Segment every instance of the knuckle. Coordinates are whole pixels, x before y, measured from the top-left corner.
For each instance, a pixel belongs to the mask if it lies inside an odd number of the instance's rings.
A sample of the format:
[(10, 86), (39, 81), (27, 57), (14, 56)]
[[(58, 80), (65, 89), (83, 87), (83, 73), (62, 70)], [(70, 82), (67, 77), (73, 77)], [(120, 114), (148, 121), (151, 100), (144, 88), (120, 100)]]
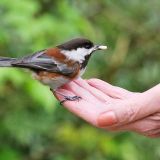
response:
[(158, 122), (154, 122), (152, 126), (152, 130), (159, 129), (160, 128), (160, 124)]
[(156, 130), (160, 129), (160, 123), (157, 121), (152, 121), (152, 123), (150, 125), (150, 130)]
[(149, 127), (142, 130), (140, 131), (143, 133), (148, 136), (157, 135), (159, 132), (159, 128), (160, 130), (159, 125), (155, 124), (151, 125), (153, 126), (149, 126)]
[(126, 105), (126, 109), (123, 116), (123, 121), (126, 121), (130, 122), (135, 118), (136, 114), (135, 108), (131, 105), (128, 107)]

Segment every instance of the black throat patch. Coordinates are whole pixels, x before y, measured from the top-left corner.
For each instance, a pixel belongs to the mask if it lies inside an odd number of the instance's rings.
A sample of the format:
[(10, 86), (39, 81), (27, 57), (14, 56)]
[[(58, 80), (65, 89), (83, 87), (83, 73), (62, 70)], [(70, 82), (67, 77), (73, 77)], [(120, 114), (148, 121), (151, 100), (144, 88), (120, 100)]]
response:
[(83, 61), (81, 65), (81, 69), (84, 69), (87, 65), (90, 58), (91, 54), (85, 56), (85, 60)]

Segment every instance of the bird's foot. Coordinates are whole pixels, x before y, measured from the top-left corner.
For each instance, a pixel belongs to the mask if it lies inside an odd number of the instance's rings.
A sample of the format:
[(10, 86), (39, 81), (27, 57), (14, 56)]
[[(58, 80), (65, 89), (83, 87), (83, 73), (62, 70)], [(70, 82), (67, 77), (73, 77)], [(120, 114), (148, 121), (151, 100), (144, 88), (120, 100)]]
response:
[(50, 90), (54, 93), (56, 93), (62, 96), (64, 99), (61, 101), (60, 102), (61, 106), (64, 102), (69, 101), (78, 101), (83, 98), (79, 97), (80, 96), (67, 96), (55, 90), (51, 89)]
[(69, 101), (78, 101), (82, 98), (78, 96), (63, 96), (64, 98), (64, 100), (60, 101), (61, 106), (64, 102)]

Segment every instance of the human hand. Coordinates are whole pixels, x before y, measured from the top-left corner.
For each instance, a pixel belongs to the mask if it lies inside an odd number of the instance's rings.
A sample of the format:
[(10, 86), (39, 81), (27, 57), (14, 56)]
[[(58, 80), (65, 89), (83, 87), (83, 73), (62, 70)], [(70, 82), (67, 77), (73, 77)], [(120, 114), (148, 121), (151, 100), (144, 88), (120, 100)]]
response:
[[(62, 88), (57, 91), (68, 96), (74, 95), (82, 97), (82, 99), (78, 101), (68, 101), (64, 103), (65, 107), (75, 114), (93, 125), (97, 127), (106, 129), (112, 131), (132, 131), (150, 137), (160, 137), (160, 115), (159, 102), (156, 97), (154, 93), (156, 93), (156, 88), (143, 93), (137, 93), (131, 92), (121, 88), (113, 86), (101, 80), (95, 79), (86, 80), (78, 79), (62, 87)], [(57, 95), (58, 99), (62, 101), (62, 97), (59, 95)]]

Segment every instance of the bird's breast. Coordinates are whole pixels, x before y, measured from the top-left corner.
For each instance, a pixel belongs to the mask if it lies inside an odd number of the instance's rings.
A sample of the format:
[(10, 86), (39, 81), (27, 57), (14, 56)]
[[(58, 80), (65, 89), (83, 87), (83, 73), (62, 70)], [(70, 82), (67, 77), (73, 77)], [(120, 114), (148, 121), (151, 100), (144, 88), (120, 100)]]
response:
[(38, 74), (33, 74), (34, 78), (41, 82), (43, 84), (48, 86), (52, 89), (54, 90), (69, 82), (70, 80), (70, 79), (66, 77), (55, 73), (41, 72)]
[(80, 69), (80, 64), (76, 64), (78, 65), (75, 65), (75, 69), (74, 69), (73, 73), (67, 76), (60, 73), (53, 73), (44, 71), (36, 72), (38, 73), (33, 73), (34, 78), (41, 82), (42, 84), (47, 85), (52, 89), (54, 90), (71, 81), (72, 80), (76, 79), (82, 76), (85, 71), (85, 67), (84, 69)]

